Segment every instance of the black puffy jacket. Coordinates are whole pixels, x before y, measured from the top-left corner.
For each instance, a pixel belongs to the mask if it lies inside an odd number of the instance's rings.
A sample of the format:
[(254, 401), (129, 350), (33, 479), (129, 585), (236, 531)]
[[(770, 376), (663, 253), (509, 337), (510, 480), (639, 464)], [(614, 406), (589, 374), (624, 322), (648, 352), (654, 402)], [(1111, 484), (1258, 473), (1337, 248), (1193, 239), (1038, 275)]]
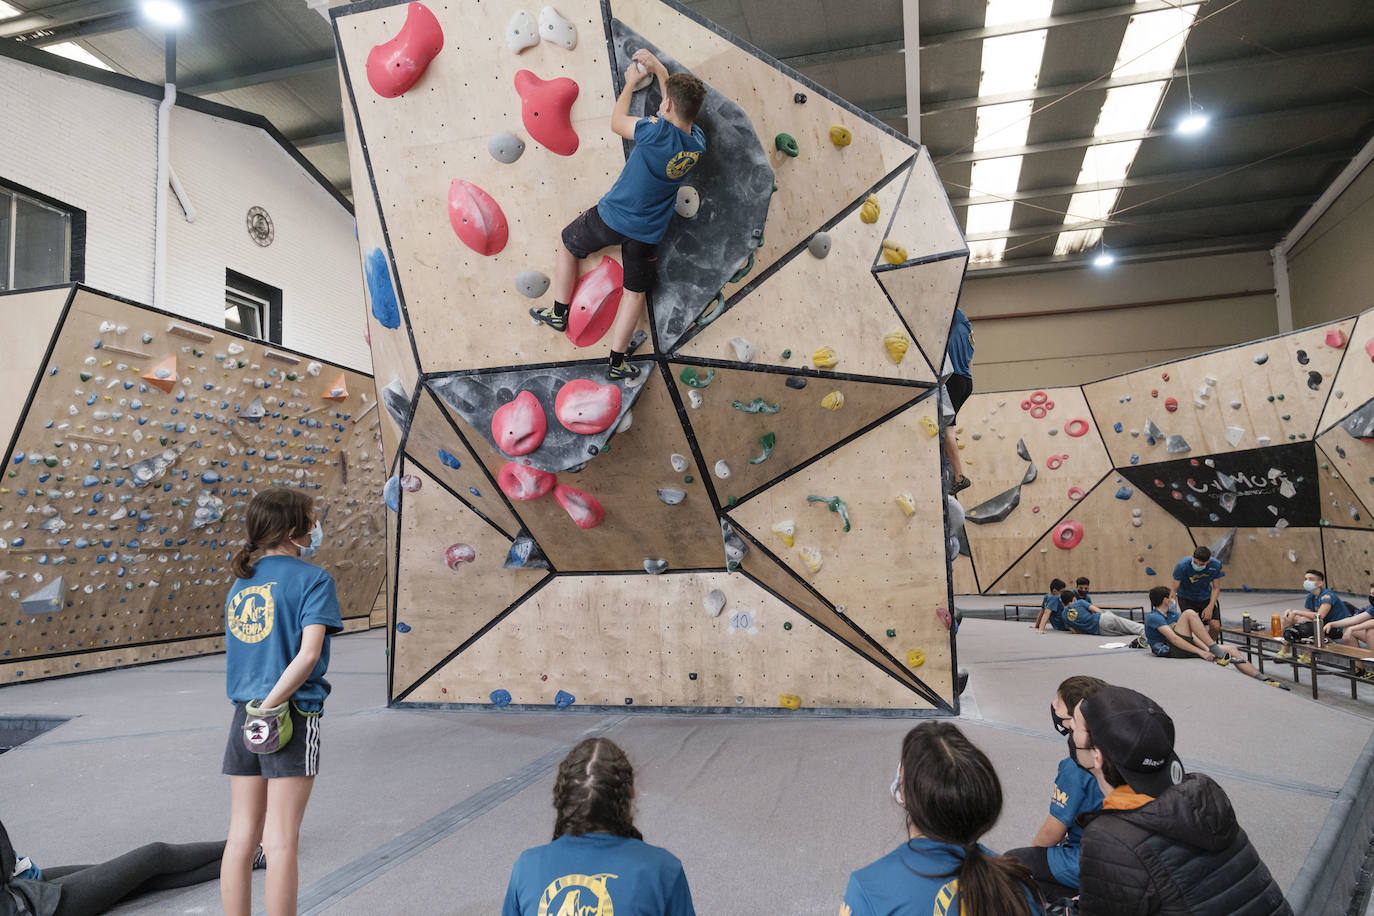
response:
[(1191, 773), (1152, 802), (1133, 810), (1104, 810), (1082, 815), (1079, 822), (1085, 825), (1081, 843), (1079, 914), (1088, 916), (1293, 916), (1291, 908), (1236, 820), (1232, 805), (1221, 787), (1205, 775)]

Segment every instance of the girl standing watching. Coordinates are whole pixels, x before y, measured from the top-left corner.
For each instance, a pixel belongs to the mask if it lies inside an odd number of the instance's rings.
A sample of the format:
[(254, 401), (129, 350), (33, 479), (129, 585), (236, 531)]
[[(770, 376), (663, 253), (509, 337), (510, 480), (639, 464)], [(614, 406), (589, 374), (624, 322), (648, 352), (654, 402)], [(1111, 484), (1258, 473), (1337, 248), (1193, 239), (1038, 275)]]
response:
[(227, 916), (248, 916), (251, 911), (251, 867), (260, 841), (267, 861), (266, 906), (269, 916), (295, 916), (297, 909), (299, 830), (320, 760), (320, 716), (331, 685), (324, 678), (329, 662), (329, 636), (343, 629), (334, 581), (326, 571), (301, 559), (314, 554), (323, 536), (309, 497), (299, 490), (275, 487), (253, 497), (246, 511), (247, 542), (231, 563), (236, 577), (226, 603), (227, 693), (235, 708), (222, 770), (231, 779), (231, 820), (220, 871), (222, 903)]
[(912, 729), (903, 740), (900, 771), (894, 795), (906, 812), (909, 840), (873, 864), (852, 873), (840, 912), (841, 916), (1025, 916), (1041, 914), (1030, 870), (1015, 859), (997, 855), (977, 842), (996, 823), (1002, 804), (1001, 784), (988, 758), (951, 723), (927, 722)]

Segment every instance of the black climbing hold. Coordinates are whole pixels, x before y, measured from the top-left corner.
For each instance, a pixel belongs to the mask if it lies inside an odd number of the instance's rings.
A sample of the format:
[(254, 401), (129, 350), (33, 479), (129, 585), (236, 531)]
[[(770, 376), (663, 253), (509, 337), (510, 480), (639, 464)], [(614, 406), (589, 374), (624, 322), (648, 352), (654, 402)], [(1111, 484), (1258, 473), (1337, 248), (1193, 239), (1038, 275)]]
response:
[(1306, 365), (1309, 363), (1310, 359), (1305, 350), (1298, 350), (1295, 355), (1298, 363), (1301, 365)]
[(1312, 390), (1319, 390), (1323, 380), (1323, 376), (1319, 371), (1309, 371), (1307, 382), (1307, 386)]
[(807, 100), (807, 96), (803, 93), (797, 92), (799, 93), (795, 93), (793, 97), (794, 103), (800, 104), (804, 104)]
[(589, 445), (587, 449), (588, 454), (592, 456), (596, 456), (600, 453), (600, 449), (595, 445)]
[(633, 698), (627, 696), (624, 700), (624, 704), (628, 706), (633, 704)]
[(793, 389), (800, 390), (805, 388), (807, 384), (807, 380), (804, 377), (792, 376), (787, 378), (785, 382), (786, 386)]
[(691, 672), (688, 674), (689, 680), (697, 680), (698, 676), (696, 672)]

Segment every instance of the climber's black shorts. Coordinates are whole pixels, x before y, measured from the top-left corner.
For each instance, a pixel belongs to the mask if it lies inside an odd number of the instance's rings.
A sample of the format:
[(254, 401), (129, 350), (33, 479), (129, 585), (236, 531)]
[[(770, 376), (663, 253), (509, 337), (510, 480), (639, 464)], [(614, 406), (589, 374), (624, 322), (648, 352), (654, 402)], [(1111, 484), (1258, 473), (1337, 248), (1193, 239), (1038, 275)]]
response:
[(956, 420), (959, 410), (970, 395), (972, 390), (972, 379), (966, 376), (955, 373), (946, 378), (945, 385)]
[(575, 258), (582, 259), (601, 249), (615, 245), (621, 245), (624, 273), (624, 288), (629, 291), (644, 293), (652, 286), (656, 269), (656, 245), (636, 240), (617, 232), (606, 224), (599, 214), (597, 207), (593, 206), (581, 214), (563, 229), (562, 240), (565, 247)]

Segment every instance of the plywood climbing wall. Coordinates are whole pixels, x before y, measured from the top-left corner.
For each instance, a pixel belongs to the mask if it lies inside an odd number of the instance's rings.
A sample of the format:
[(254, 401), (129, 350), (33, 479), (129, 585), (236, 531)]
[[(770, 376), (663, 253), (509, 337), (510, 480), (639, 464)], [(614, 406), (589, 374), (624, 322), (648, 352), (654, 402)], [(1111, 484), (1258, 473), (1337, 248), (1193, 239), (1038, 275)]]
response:
[[(948, 561), (933, 390), (968, 251), (927, 154), (915, 144), (676, 5), (655, 0), (568, 0), (534, 38), (514, 1), (372, 4), (336, 17), (355, 186), (373, 193), (360, 208), (360, 248), (379, 263), (368, 330), (396, 389), (385, 402), (400, 456), (385, 489), (397, 572), (390, 612), (394, 702), (678, 709), (883, 708), (912, 713), (956, 710)], [(700, 208), (679, 207), (662, 241), (633, 383), (606, 379), (604, 336), (561, 335), (531, 321), (529, 308), (553, 304), (547, 288), (562, 227), (612, 186), (628, 151), (607, 125), (631, 53), (649, 47), (672, 72), (691, 71), (706, 83), (706, 153), (684, 180)], [(375, 46), (419, 40), (438, 29), (437, 53), (397, 91), (390, 72), (367, 69)], [(523, 70), (575, 92), (575, 99), (534, 98)], [(591, 255), (580, 271), (613, 270), (622, 253), (615, 247)], [(635, 115), (658, 109), (657, 85), (631, 97)], [(795, 515), (794, 547), (785, 545), (772, 526)], [(813, 573), (800, 546), (824, 557)], [(841, 499), (851, 530), (839, 534)]]
[(384, 577), (384, 515), (375, 498), (385, 475), (372, 377), (77, 287), (0, 298), (4, 314), (28, 313), (46, 336), (31, 328), (29, 344), (7, 369), (15, 420), (4, 433), (10, 444), (0, 501), (0, 684), (222, 650), (223, 605), (232, 576), (227, 561), (244, 540), (242, 512), (252, 494), (269, 486), (300, 487), (312, 495), (327, 536), (318, 559), (335, 577), (347, 627), (366, 627)]

